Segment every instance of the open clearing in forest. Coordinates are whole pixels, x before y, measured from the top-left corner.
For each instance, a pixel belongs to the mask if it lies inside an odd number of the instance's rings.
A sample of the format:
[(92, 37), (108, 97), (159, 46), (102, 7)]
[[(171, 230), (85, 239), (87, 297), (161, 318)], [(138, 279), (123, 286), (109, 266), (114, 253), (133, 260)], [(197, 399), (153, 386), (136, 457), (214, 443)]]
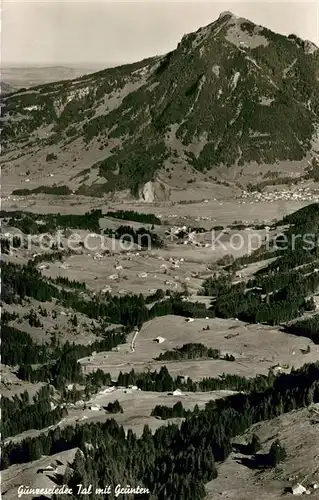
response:
[[(171, 407), (180, 401), (186, 410), (193, 410), (196, 403), (201, 410), (210, 401), (226, 397), (235, 393), (234, 392), (225, 390), (221, 391), (213, 391), (190, 393), (192, 392), (182, 392), (176, 395), (166, 392), (156, 392), (125, 388), (108, 388), (107, 391), (101, 391), (84, 404), (79, 403), (77, 407), (68, 407), (68, 415), (55, 425), (41, 430), (34, 429), (26, 431), (12, 438), (8, 438), (4, 441), (9, 441), (18, 442), (25, 438), (34, 437), (42, 433), (58, 427), (62, 429), (68, 426), (93, 422), (104, 422), (109, 419), (115, 419), (119, 425), (123, 425), (126, 432), (129, 428), (140, 437), (146, 424), (153, 432), (162, 425), (167, 425), (170, 423), (175, 423), (179, 424), (185, 419), (181, 418), (172, 418), (165, 420), (152, 416), (151, 413), (155, 406), (160, 405)], [(103, 407), (109, 403), (113, 403), (117, 399), (123, 408), (123, 413), (109, 413)]]
[[(267, 374), (270, 368), (279, 364), (283, 368), (287, 366), (297, 368), (306, 363), (317, 361), (319, 357), (319, 346), (313, 344), (310, 339), (291, 335), (281, 331), (277, 328), (261, 325), (251, 325), (237, 320), (209, 319), (196, 319), (192, 322), (187, 322), (184, 317), (170, 315), (156, 318), (144, 324), (135, 340), (135, 352), (131, 352), (131, 338), (134, 334), (130, 334), (125, 345), (118, 346), (120, 351), (102, 352), (88, 358), (84, 358), (80, 361), (86, 373), (100, 369), (110, 373), (112, 377), (117, 377), (120, 371), (129, 372), (134, 368), (136, 373), (148, 370), (158, 370), (165, 364), (172, 376), (187, 375), (195, 381), (207, 377), (217, 377), (225, 373), (235, 374), (247, 377), (253, 377), (258, 374)], [(153, 360), (164, 352), (181, 346), (187, 343), (201, 343), (208, 347), (219, 349), (223, 353), (233, 354), (235, 361), (231, 362), (220, 359), (173, 361), (160, 362)], [(165, 342), (158, 344), (155, 339), (160, 336), (166, 338)], [(303, 354), (308, 345), (311, 353)], [(208, 325), (210, 330), (204, 330)]]

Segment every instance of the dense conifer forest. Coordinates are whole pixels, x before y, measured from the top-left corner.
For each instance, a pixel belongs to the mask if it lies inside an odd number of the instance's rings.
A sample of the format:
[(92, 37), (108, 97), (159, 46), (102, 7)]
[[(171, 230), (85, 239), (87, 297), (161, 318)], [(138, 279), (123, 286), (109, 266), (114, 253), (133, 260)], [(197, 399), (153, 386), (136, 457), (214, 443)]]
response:
[[(274, 378), (272, 384), (264, 390), (231, 396), (225, 399), (208, 403), (203, 411), (196, 409), (187, 416), (180, 428), (176, 425), (159, 428), (153, 435), (146, 425), (142, 437), (138, 438), (130, 431), (126, 434), (121, 426), (112, 420), (101, 423), (91, 423), (50, 431), (35, 438), (30, 438), (17, 443), (10, 442), (2, 447), (2, 468), (7, 468), (10, 464), (25, 462), (39, 458), (42, 454), (49, 455), (65, 450), (78, 447), (83, 452), (77, 454), (73, 465), (74, 471), (63, 479), (72, 487), (80, 483), (84, 485), (93, 484), (95, 489), (106, 484), (142, 484), (152, 492), (143, 498), (156, 498), (160, 500), (188, 498), (201, 499), (205, 496), (204, 484), (217, 476), (216, 463), (226, 459), (232, 448), (232, 438), (242, 433), (252, 424), (319, 401), (319, 363), (306, 366), (288, 375), (280, 375)], [(275, 443), (270, 455), (273, 461), (284, 459), (284, 451)]]
[[(269, 248), (262, 247), (249, 256), (240, 258), (224, 267), (224, 274), (206, 279), (202, 286), (201, 294), (213, 297), (211, 309), (216, 316), (223, 318), (235, 318), (252, 323), (263, 323), (273, 325), (284, 325), (288, 322), (303, 315), (305, 312), (314, 310), (315, 306), (313, 301), (309, 296), (317, 291), (319, 286), (319, 256), (318, 252), (319, 240), (319, 204), (315, 203), (307, 206), (275, 224), (276, 228), (284, 228), (280, 234), (270, 242)], [(247, 282), (233, 284), (234, 274), (237, 269), (252, 262), (265, 260), (276, 256), (276, 260), (256, 273), (254, 277)], [(294, 327), (289, 328), (290, 332), (307, 336), (317, 343), (317, 336), (315, 332), (316, 319), (311, 318), (302, 323), (302, 330), (299, 323)]]

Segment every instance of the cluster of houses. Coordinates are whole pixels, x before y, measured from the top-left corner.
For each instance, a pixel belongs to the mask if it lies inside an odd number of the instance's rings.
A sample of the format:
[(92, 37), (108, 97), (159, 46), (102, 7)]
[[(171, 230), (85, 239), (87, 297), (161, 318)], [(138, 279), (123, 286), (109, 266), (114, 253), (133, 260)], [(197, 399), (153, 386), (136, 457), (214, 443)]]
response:
[(268, 191), (262, 192), (264, 193), (258, 192), (251, 193), (244, 191), (241, 197), (242, 203), (246, 201), (265, 202), (273, 202), (281, 200), (286, 201), (298, 201), (319, 202), (319, 193), (311, 190), (309, 187), (301, 187), (294, 189), (277, 190), (266, 192)]

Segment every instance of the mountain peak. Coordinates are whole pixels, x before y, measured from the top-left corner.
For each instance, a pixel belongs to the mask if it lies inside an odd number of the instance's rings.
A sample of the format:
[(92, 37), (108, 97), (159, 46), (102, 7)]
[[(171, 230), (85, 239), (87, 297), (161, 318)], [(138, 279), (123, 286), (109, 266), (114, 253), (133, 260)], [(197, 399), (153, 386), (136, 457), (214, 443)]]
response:
[[(69, 178), (68, 185), (80, 194), (100, 194), (130, 188), (135, 193), (149, 182), (158, 179), (162, 186), (173, 186), (179, 171), (185, 176), (218, 172), (220, 167), (238, 172), (250, 165), (273, 165), (291, 160), (302, 162), (311, 151), (313, 137), (319, 121), (319, 58), (314, 45), (300, 39), (295, 35), (286, 36), (277, 34), (229, 12), (223, 12), (215, 22), (183, 37), (176, 49), (167, 54), (128, 65), (111, 68), (73, 80), (49, 84), (13, 94), (3, 98), (6, 114), (2, 137), (3, 149), (6, 153), (6, 166), (11, 176), (15, 166), (17, 172), (23, 163), (27, 171), (42, 172), (44, 159), (50, 169), (54, 183), (63, 170)], [(42, 176), (29, 176), (34, 190), (41, 181)], [(21, 178), (17, 175), (16, 186), (21, 187)]]
[(238, 17), (235, 15), (230, 11), (224, 11), (220, 13), (219, 18), (220, 19), (224, 18), (225, 17), (230, 17), (235, 19)]

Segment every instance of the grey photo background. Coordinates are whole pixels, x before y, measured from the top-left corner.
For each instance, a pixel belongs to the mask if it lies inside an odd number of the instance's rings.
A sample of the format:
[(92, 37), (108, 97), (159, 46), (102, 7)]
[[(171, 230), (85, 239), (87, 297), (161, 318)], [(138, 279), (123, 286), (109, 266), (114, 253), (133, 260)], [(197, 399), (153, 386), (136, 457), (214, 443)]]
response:
[(214, 21), (222, 11), (229, 10), (239, 16), (245, 17), (256, 23), (285, 34), (294, 33), (319, 45), (319, 2), (315, 1), (309, 2), (302, 0), (298, 2), (287, 1), (281, 2), (255, 0), (248, 2), (208, 1), (204, 2), (162, 1), (146, 0), (142, 2), (132, 1), (124, 2), (119, 0), (94, 2), (87, 0), (78, 1), (66, 0), (28, 1), (2, 0), (2, 68), (17, 66), (55, 66), (59, 65), (89, 67), (95, 68), (135, 61), (146, 57), (164, 53), (173, 49), (184, 34), (195, 30)]

